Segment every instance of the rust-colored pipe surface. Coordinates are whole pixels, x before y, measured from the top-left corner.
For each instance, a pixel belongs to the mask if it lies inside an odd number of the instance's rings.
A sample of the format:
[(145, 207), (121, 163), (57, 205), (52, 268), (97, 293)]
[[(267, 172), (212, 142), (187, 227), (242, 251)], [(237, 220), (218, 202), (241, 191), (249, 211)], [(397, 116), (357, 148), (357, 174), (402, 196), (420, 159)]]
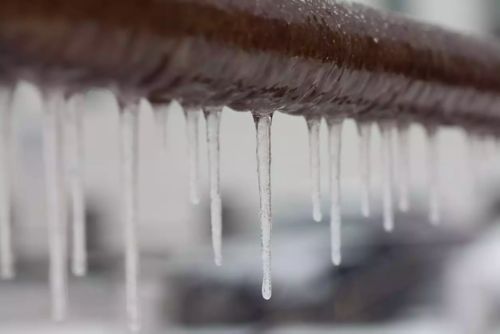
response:
[(295, 114), (319, 113), (381, 119), (413, 119), (441, 124), (479, 125), (492, 129), (500, 125), (500, 47), (493, 41), (461, 35), (394, 15), (383, 13), (358, 5), (349, 5), (319, 0), (30, 0), (1, 0), (0, 5), (0, 77), (6, 82), (25, 78), (43, 85), (61, 85), (71, 90), (100, 86), (110, 87), (122, 94), (132, 94), (146, 97), (156, 103), (177, 98), (185, 104), (214, 106), (227, 105), (237, 110), (280, 111)]

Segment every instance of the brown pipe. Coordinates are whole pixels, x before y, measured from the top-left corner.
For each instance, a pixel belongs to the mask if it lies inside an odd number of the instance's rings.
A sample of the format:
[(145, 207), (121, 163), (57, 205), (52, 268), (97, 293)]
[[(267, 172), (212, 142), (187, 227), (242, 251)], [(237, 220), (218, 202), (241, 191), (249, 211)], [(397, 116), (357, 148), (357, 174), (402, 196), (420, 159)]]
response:
[(27, 79), (46, 85), (62, 85), (71, 89), (84, 89), (97, 86), (108, 86), (124, 94), (137, 94), (158, 102), (179, 99), (185, 104), (206, 105), (228, 105), (237, 110), (280, 111), (295, 114), (320, 113), (374, 118), (413, 119), (441, 124), (477, 124), (494, 130), (500, 123), (500, 48), (495, 42), (458, 34), (395, 15), (379, 12), (360, 5), (349, 5), (320, 0), (161, 0), (1, 0), (0, 5), (0, 77), (5, 81)]

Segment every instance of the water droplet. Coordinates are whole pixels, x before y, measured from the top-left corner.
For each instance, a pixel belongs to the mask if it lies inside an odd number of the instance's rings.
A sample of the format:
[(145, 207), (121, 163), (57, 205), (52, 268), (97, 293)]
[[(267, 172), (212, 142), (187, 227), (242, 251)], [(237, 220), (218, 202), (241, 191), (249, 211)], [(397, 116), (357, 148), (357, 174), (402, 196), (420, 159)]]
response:
[(222, 205), (220, 191), (220, 123), (222, 108), (205, 108), (205, 113), (207, 128), (207, 140), (209, 167), (210, 187), (211, 209), (211, 217), (212, 239), (215, 265), (222, 266)]
[(138, 214), (138, 175), (139, 141), (138, 137), (139, 127), (139, 101), (125, 104), (121, 109), (120, 117), (121, 125), (121, 146), (122, 154), (121, 159), (122, 171), (123, 199), (125, 254), (126, 296), (126, 305), (129, 327), (133, 331), (138, 331), (141, 326), (140, 321), (139, 298), (139, 254), (137, 236)]
[(263, 273), (262, 294), (264, 299), (270, 300), (272, 295), (271, 254), (272, 211), (271, 206), (271, 133), (272, 115), (266, 115), (254, 114), (257, 133), (257, 157), (260, 203), (261, 242), (262, 250)]
[(317, 222), (322, 222), (321, 197), (321, 176), (320, 153), (320, 141), (321, 117), (312, 117), (306, 119), (308, 127), (310, 164), (312, 200), (313, 212), (313, 219)]
[(360, 171), (362, 188), (361, 193), (361, 210), (364, 217), (366, 218), (370, 217), (371, 210), (370, 206), (371, 196), (371, 161), (370, 157), (371, 149), (371, 138), (372, 133), (371, 131), (372, 127), (371, 123), (367, 122), (358, 122), (358, 131), (360, 139), (359, 167)]
[(388, 232), (392, 232), (394, 229), (394, 224), (395, 218), (394, 214), (393, 183), (393, 157), (392, 136), (394, 125), (391, 123), (381, 123), (380, 126), (382, 137), (382, 146), (383, 168), (383, 211), (384, 229)]
[(83, 134), (83, 118), (84, 112), (83, 107), (85, 100), (83, 95), (77, 94), (72, 97), (67, 105), (68, 111), (65, 124), (67, 131), (67, 146), (68, 158), (67, 173), (69, 181), (71, 206), (72, 236), (72, 271), (75, 276), (85, 276), (87, 272), (86, 226), (85, 215), (85, 202), (83, 180), (84, 141)]
[(333, 264), (337, 266), (341, 265), (342, 260), (341, 247), (342, 249), (341, 230), (342, 225), (341, 216), (341, 186), (340, 182), (341, 170), (341, 157), (342, 139), (343, 119), (331, 118), (327, 120), (329, 128), (329, 154), (330, 176), (330, 193), (331, 197), (330, 201), (330, 219), (331, 241), (331, 256)]
[(200, 109), (196, 108), (185, 108), (184, 111), (187, 129), (188, 147), (189, 169), (190, 180), (189, 184), (190, 188), (190, 196), (191, 202), (195, 205), (200, 204), (200, 192), (199, 188), (200, 178), (200, 170), (199, 147), (199, 127)]
[(67, 301), (68, 297), (67, 282), (67, 228), (65, 194), (63, 175), (63, 110), (65, 106), (65, 102), (63, 93), (56, 90), (44, 92), (45, 112), (44, 137), (45, 137), (45, 164), (47, 197), (47, 214), (49, 237), (50, 267), (50, 280), (52, 303), (52, 316), (55, 321), (61, 321), (65, 320), (67, 313)]
[(12, 145), (12, 101), (13, 93), (11, 89), (3, 87), (0, 91), (0, 181), (0, 278), (5, 279), (12, 279), (15, 275), (15, 263), (12, 240), (12, 227), (11, 204), (11, 185), (12, 157), (11, 153)]

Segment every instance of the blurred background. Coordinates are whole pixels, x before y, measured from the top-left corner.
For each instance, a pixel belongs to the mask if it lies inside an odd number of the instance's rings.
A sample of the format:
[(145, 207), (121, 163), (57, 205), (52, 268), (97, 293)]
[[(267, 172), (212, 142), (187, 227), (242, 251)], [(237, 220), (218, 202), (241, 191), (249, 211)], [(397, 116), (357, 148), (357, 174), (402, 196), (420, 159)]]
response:
[[(347, 120), (344, 127), (342, 166), (344, 265), (334, 269), (329, 259), (326, 131), (323, 127), (322, 165), (325, 218), (323, 223), (312, 222), (309, 182), (307, 127), (302, 118), (277, 114), (273, 124), (273, 210), (274, 214), (273, 251), (274, 293), (272, 301), (265, 303), (260, 294), (261, 277), (254, 125), (250, 114), (224, 110), (221, 127), (222, 187), (224, 230), (224, 267), (213, 266), (210, 238), (210, 222), (206, 166), (206, 144), (201, 143), (204, 197), (201, 206), (189, 204), (185, 123), (180, 106), (173, 104), (169, 113), (167, 147), (163, 147), (150, 106), (143, 104), (140, 141), (140, 245), (142, 256), (141, 301), (146, 333), (500, 333), (500, 147), (493, 141), (471, 142), (461, 129), (441, 129), (439, 136), (440, 195), (443, 207), (443, 225), (432, 227), (428, 219), (428, 173), (426, 136), (421, 126), (411, 128), (411, 211), (406, 214), (397, 213), (396, 231), (390, 235), (383, 232), (381, 212), (380, 133), (375, 125), (371, 159), (373, 216), (366, 220), (361, 216), (358, 138), (354, 122)], [(11, 282), (0, 282), (0, 333), (126, 333), (122, 260), (122, 229), (120, 198), (118, 116), (116, 106), (110, 94), (98, 90), (88, 94), (85, 121), (85, 180), (89, 237), (90, 273), (88, 277), (70, 279), (70, 320), (61, 326), (50, 322), (49, 291), (47, 277), (48, 260), (42, 149), (42, 117), (37, 92), (29, 84), (21, 84), (16, 94), (15, 115), (16, 129), (14, 223), (19, 272), (17, 279)], [(500, 33), (500, 0), (365, 0), (366, 4), (405, 13), (419, 19), (478, 35)], [(204, 139), (203, 120), (199, 125)]]

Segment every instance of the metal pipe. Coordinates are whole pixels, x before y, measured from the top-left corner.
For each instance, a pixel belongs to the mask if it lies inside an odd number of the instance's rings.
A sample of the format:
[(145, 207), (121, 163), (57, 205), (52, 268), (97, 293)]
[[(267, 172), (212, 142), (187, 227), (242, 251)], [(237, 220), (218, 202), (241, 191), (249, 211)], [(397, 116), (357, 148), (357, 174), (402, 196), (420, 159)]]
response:
[(28, 1), (2, 0), (0, 4), (0, 77), (5, 82), (21, 79), (28, 79), (44, 85), (60, 85), (76, 90), (99, 86), (110, 87), (122, 94), (137, 94), (157, 103), (179, 98), (184, 104), (214, 106), (227, 105), (236, 110), (273, 111), (277, 110), (293, 114), (319, 113), (367, 118), (411, 119), (438, 124), (477, 125), (494, 131), (500, 123), (500, 47), (495, 41), (462, 35), (393, 14), (384, 13), (359, 5), (349, 5), (323, 0), (34, 0)]

